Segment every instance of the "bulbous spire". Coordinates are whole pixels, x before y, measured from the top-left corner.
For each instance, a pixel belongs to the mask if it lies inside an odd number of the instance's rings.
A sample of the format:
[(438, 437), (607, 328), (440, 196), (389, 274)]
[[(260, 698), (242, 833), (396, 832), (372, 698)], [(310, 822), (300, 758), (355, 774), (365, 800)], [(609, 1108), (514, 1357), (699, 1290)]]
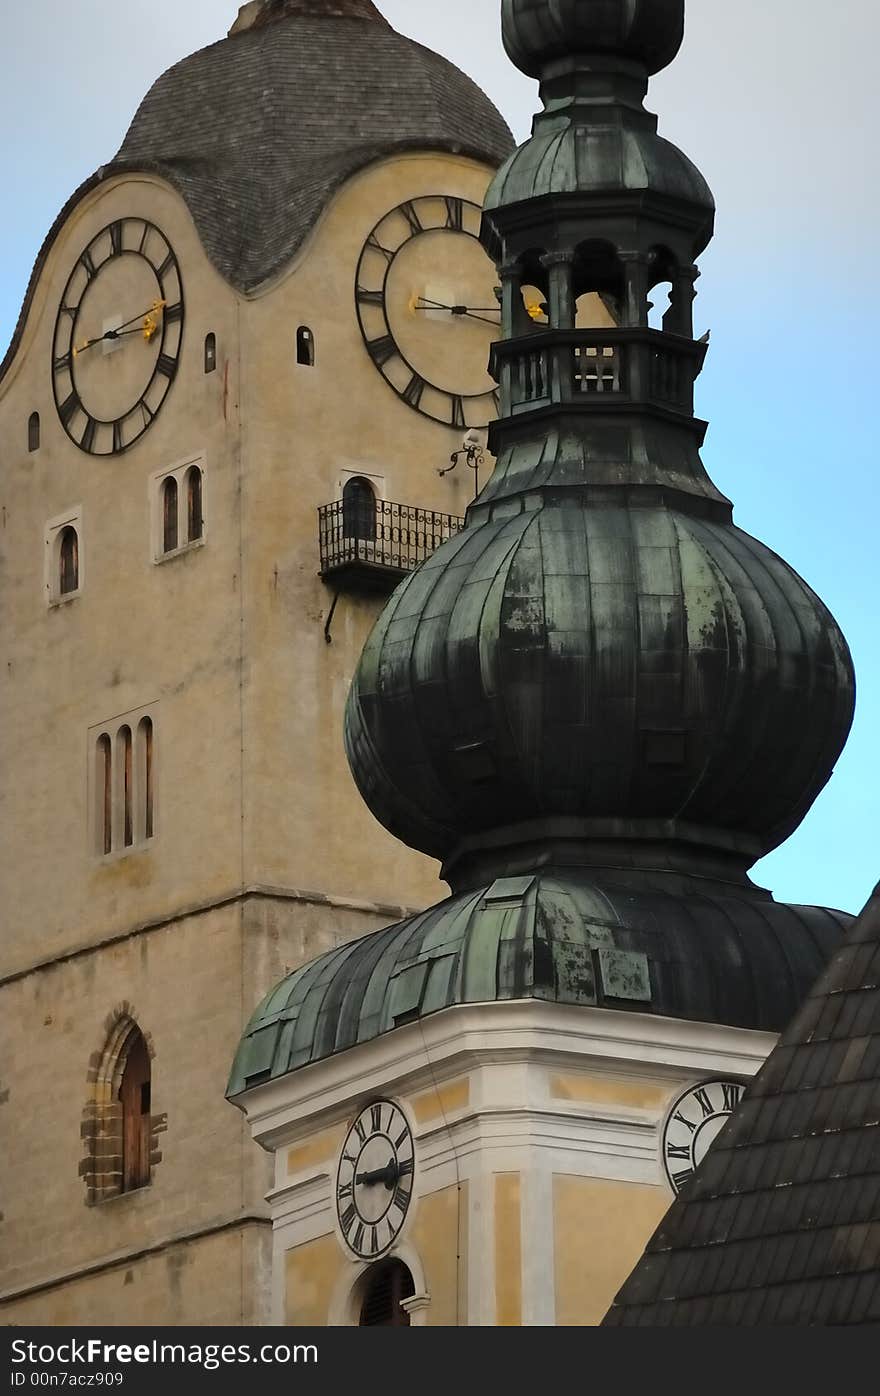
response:
[[(685, 156), (660, 138), (642, 103), (649, 75), (674, 57), (681, 40), (684, 0), (504, 0), (505, 41), (517, 64), (541, 78), (544, 107), (530, 140), (504, 165), (487, 193), (482, 238), (499, 265), (503, 335), (493, 349), (492, 370), (500, 385), (501, 415), (489, 433), (497, 465), (458, 538), (443, 546), (394, 596), (369, 639), (351, 690), (345, 735), (353, 774), (372, 812), (401, 840), (446, 862), (444, 874), (456, 889), (554, 864), (654, 868), (745, 882), (747, 868), (791, 834), (827, 781), (853, 721), (854, 677), (845, 639), (823, 603), (781, 558), (733, 525), (731, 504), (712, 484), (699, 454), (707, 425), (694, 416), (694, 390), (707, 347), (693, 332), (696, 260), (711, 236), (714, 206), (708, 187)], [(658, 283), (669, 285), (670, 306), (658, 326), (650, 315)]]
[(550, 64), (578, 56), (613, 55), (643, 65), (650, 76), (670, 64), (681, 47), (684, 33), (684, 0), (502, 0), (503, 45), (514, 64), (530, 77), (540, 78)]

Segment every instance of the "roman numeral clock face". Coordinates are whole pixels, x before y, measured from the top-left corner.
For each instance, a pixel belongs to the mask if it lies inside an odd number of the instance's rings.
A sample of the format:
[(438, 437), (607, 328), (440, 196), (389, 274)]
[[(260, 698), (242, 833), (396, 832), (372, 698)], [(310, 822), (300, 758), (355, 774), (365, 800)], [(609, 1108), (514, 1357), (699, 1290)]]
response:
[(88, 453), (101, 456), (117, 454), (131, 447), (148, 429), (157, 416), (176, 377), (182, 343), (184, 316), (183, 286), (176, 257), (165, 235), (154, 224), (139, 218), (121, 218), (96, 235), (79, 256), (68, 278), (56, 319), (53, 345), (52, 376), (55, 403), (64, 429), (74, 443)]
[(373, 364), (399, 398), (415, 411), (455, 429), (483, 428), (498, 415), (497, 385), (488, 373), (489, 351), (500, 333), (500, 307), (495, 292), (497, 272), (479, 242), (481, 208), (461, 197), (436, 194), (406, 201), (383, 217), (370, 234), (360, 254), (355, 291), (357, 314), (364, 342)]
[(704, 1158), (730, 1116), (735, 1111), (743, 1097), (746, 1087), (742, 1082), (730, 1080), (710, 1080), (690, 1088), (677, 1099), (671, 1109), (662, 1134), (662, 1148), (664, 1165), (669, 1183), (676, 1193), (680, 1192)]
[(361, 1259), (372, 1260), (387, 1250), (399, 1235), (409, 1211), (414, 1179), (414, 1143), (406, 1118), (397, 1106), (387, 1101), (377, 1101), (362, 1111), (349, 1132), (341, 1155), (337, 1177), (337, 1210), (341, 1232), (352, 1252)]

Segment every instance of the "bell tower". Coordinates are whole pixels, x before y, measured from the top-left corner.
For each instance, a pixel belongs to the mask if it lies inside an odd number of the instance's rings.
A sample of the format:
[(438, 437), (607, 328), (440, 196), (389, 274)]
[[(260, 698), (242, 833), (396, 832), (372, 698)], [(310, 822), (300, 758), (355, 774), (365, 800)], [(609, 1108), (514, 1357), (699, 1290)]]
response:
[[(530, 139), (501, 168), (486, 196), (481, 240), (498, 267), (503, 332), (491, 355), (502, 403), (489, 440), (498, 464), (457, 537), (440, 548), (392, 597), (368, 640), (349, 695), (345, 739), (354, 780), (379, 822), (409, 846), (440, 860), (452, 897), (422, 914), (311, 963), (282, 983), (258, 1010), (240, 1046), (229, 1091), (276, 1160), (276, 1319), (358, 1323), (389, 1263), (406, 1269), (411, 1287), (398, 1307), (415, 1323), (503, 1324), (598, 1323), (674, 1194), (686, 1182), (839, 941), (848, 918), (822, 908), (780, 905), (748, 876), (755, 862), (793, 833), (830, 776), (853, 719), (854, 679), (846, 640), (820, 599), (779, 556), (740, 529), (700, 459), (706, 424), (694, 416), (694, 389), (707, 351), (692, 323), (698, 260), (713, 234), (714, 198), (697, 168), (661, 135), (643, 104), (650, 76), (674, 60), (683, 38), (683, 0), (503, 0), (504, 45), (515, 64), (540, 82), (542, 105)], [(329, 1277), (317, 1318), (314, 1303), (313, 1274)], [(294, 1200), (310, 1198), (308, 1228)], [(395, 1142), (391, 1111), (406, 1119)]]

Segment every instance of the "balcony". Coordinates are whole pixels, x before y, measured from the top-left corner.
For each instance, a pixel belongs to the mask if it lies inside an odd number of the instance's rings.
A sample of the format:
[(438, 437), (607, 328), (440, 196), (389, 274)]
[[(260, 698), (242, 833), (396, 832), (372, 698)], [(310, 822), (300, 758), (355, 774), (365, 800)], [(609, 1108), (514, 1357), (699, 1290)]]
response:
[(592, 406), (597, 412), (643, 405), (678, 414), (692, 416), (694, 382), (702, 368), (706, 350), (703, 343), (644, 328), (563, 331), (545, 330), (521, 339), (498, 342), (493, 348), (492, 369), (502, 386), (503, 398), (513, 416), (557, 404)]
[(455, 536), (465, 526), (462, 518), (412, 506), (375, 499), (355, 498), (326, 505), (319, 509), (320, 572), (322, 578), (339, 589), (390, 593), (404, 577), (422, 564), (442, 543)]

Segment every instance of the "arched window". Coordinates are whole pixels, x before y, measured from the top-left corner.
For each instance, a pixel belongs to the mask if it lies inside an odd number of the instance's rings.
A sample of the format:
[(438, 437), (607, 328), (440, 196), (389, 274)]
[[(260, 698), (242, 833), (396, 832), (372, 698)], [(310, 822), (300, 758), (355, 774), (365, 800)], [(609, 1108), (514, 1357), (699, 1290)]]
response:
[(75, 528), (68, 525), (62, 530), (59, 542), (59, 565), (58, 580), (59, 594), (62, 596), (74, 593), (79, 590), (79, 559), (78, 536)]
[(375, 541), (377, 529), (377, 504), (375, 492), (369, 482), (361, 477), (348, 479), (343, 489), (343, 534), (346, 539), (369, 542)]
[(131, 847), (134, 841), (133, 820), (133, 765), (132, 730), (127, 724), (119, 729), (117, 736), (117, 753), (120, 771), (122, 804), (122, 830), (124, 846)]
[(162, 491), (162, 512), (163, 552), (168, 553), (176, 550), (178, 546), (178, 486), (175, 477), (169, 477), (163, 482)]
[(151, 1118), (151, 1068), (149, 1054), (143, 1036), (136, 1027), (125, 1047), (125, 1059), (118, 1096), (122, 1111), (122, 1192), (130, 1192), (145, 1186), (150, 1180)]
[(138, 791), (142, 837), (146, 840), (152, 839), (154, 835), (154, 731), (152, 719), (145, 716), (138, 725), (137, 751)]
[(316, 361), (316, 354), (315, 339), (311, 329), (302, 325), (297, 332), (297, 364), (304, 366), (314, 366)]
[(146, 1038), (134, 1018), (134, 1010), (124, 1002), (107, 1023), (104, 1047), (92, 1060), (88, 1073), (89, 1095), (82, 1123), (82, 1134), (87, 1152), (79, 1168), (87, 1189), (87, 1202), (91, 1205), (142, 1188), (150, 1182), (153, 1167), (161, 1158), (153, 1140), (154, 1124), (161, 1129), (162, 1119), (154, 1121), (152, 1095), (152, 1054)]
[(359, 1326), (410, 1326), (410, 1316), (400, 1302), (415, 1295), (415, 1285), (409, 1269), (399, 1260), (392, 1259), (381, 1262), (368, 1271), (364, 1283)]
[(203, 535), (202, 471), (194, 464), (187, 473), (186, 480), (187, 504), (187, 537), (189, 543), (200, 540)]
[(112, 746), (110, 736), (105, 733), (98, 738), (96, 753), (97, 839), (98, 851), (106, 855), (112, 853)]
[(212, 332), (206, 336), (204, 348), (204, 369), (206, 375), (212, 373), (216, 370), (217, 362), (216, 335)]
[(30, 453), (34, 452), (40, 448), (41, 432), (40, 416), (38, 412), (33, 412), (30, 416), (28, 424), (28, 449)]

